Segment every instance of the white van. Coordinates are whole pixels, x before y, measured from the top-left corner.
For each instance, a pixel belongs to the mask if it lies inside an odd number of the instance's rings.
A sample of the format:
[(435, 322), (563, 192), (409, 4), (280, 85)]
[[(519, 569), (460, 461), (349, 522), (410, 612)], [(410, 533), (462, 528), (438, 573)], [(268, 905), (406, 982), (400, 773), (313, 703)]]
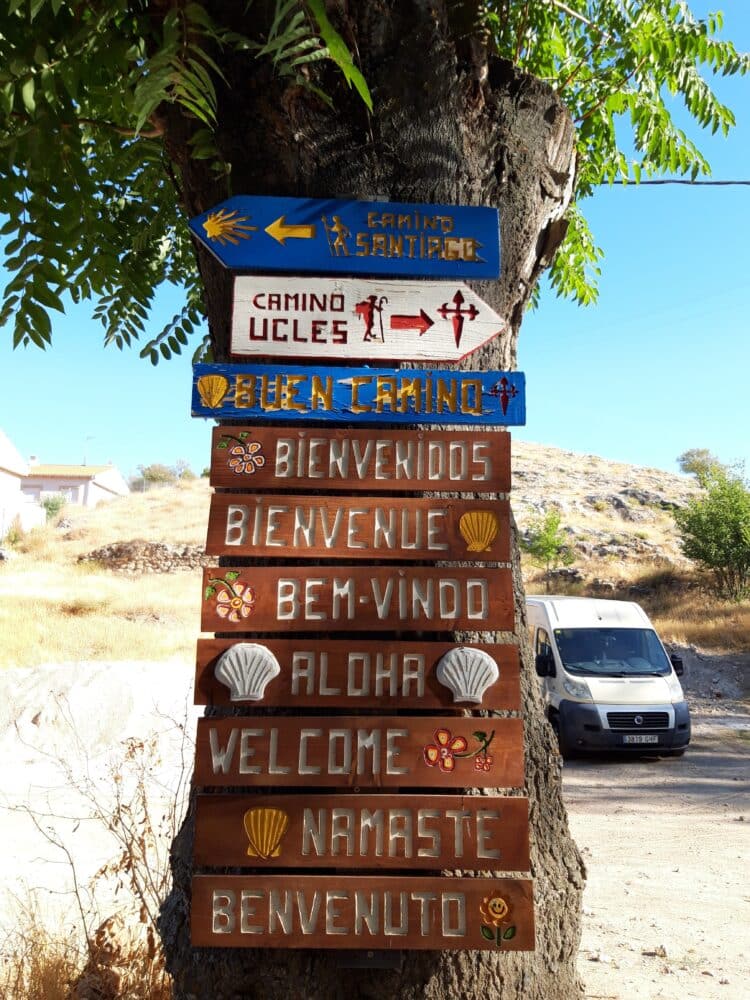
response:
[(669, 657), (644, 611), (633, 602), (561, 596), (529, 596), (526, 604), (537, 673), (542, 681), (548, 717), (557, 734), (562, 756), (581, 751), (627, 750), (681, 756), (690, 742), (691, 726), (688, 706), (678, 677), (684, 673), (682, 660), (674, 655)]

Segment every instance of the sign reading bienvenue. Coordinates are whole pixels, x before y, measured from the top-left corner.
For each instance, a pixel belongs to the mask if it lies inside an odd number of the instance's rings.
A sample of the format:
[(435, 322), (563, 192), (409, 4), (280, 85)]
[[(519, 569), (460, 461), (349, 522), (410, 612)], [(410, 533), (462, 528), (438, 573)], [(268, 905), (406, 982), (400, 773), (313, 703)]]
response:
[(270, 422), (293, 421), (305, 418), (336, 423), (403, 423), (502, 426), (522, 426), (525, 422), (525, 378), (522, 372), (483, 371), (461, 371), (300, 366), (199, 364), (194, 366), (192, 415), (220, 419), (262, 419)]
[(318, 272), (446, 278), (499, 278), (500, 271), (499, 210), (484, 206), (465, 206), (238, 195), (191, 219), (189, 225), (194, 235), (225, 267), (235, 270), (257, 270), (301, 273)]

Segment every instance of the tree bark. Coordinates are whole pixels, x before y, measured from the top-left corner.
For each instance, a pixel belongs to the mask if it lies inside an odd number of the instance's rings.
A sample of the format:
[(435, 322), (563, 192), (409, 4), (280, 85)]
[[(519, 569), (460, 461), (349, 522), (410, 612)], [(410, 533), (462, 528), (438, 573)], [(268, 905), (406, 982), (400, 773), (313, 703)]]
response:
[[(501, 210), (501, 279), (471, 285), (508, 323), (507, 332), (465, 361), (463, 368), (508, 369), (515, 367), (517, 337), (523, 313), (539, 275), (550, 262), (565, 230), (562, 217), (571, 195), (574, 167), (574, 131), (566, 111), (550, 87), (487, 55), (484, 35), (470, 22), (477, 4), (430, 0), (341, 0), (328, 6), (330, 15), (357, 59), (372, 92), (375, 108), (372, 116), (331, 66), (316, 81), (334, 100), (334, 110), (309, 91), (279, 79), (268, 61), (241, 54), (221, 59), (228, 86), (220, 93), (218, 145), (231, 170), (229, 189), (217, 183), (202, 161), (189, 160), (190, 124), (174, 108), (165, 112), (166, 142), (187, 214), (193, 216), (236, 193), (496, 206)], [(561, 795), (560, 758), (544, 714), (528, 643), (518, 549), (514, 544), (515, 636), (521, 645), (527, 794), (529, 798), (537, 944), (534, 953), (402, 952), (398, 969), (346, 969), (346, 951), (223, 949), (191, 949), (189, 941), (189, 905), (193, 827), (192, 807), (172, 848), (173, 888), (161, 911), (160, 930), (177, 998), (353, 998), (515, 998), (527, 1000), (573, 1000), (580, 995), (576, 966), (584, 867), (570, 835)], [(198, 250), (215, 359), (228, 360), (231, 277), (208, 254)], [(227, 1), (206, 4), (217, 21), (248, 33), (248, 24), (241, 21), (244, 5)], [(262, 3), (250, 8), (255, 34), (263, 19)], [(482, 640), (515, 641), (508, 633), (481, 634)]]

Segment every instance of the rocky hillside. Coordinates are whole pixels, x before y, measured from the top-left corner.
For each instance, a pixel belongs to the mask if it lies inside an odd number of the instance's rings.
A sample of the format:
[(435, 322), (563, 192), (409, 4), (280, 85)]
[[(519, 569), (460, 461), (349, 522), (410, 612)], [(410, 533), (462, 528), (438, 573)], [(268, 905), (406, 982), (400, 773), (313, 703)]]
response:
[(672, 513), (699, 493), (699, 487), (692, 477), (609, 461), (595, 456), (584, 455), (542, 445), (513, 441), (513, 478), (512, 507), (521, 531), (554, 506), (561, 510), (563, 526), (568, 533), (576, 556), (576, 564), (593, 560), (617, 560), (649, 562), (666, 561), (681, 564), (682, 560)]

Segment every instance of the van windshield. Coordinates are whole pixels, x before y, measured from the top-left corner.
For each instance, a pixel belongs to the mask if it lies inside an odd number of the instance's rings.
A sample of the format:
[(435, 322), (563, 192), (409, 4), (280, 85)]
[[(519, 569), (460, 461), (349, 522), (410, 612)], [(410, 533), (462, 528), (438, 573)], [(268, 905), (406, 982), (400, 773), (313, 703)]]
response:
[(554, 629), (557, 646), (565, 669), (572, 674), (624, 677), (629, 676), (668, 675), (671, 671), (671, 665), (654, 631), (646, 629), (607, 628)]

